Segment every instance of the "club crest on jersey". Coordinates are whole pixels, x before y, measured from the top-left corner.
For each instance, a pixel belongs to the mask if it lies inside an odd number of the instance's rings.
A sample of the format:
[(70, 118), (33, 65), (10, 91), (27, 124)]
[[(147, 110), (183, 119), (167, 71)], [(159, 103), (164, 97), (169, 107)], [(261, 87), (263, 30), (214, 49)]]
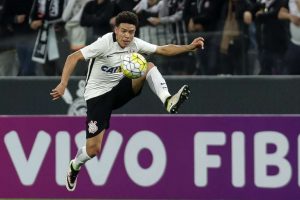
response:
[(103, 65), (102, 67), (101, 65), (101, 70), (108, 73), (117, 73), (121, 72), (121, 70), (120, 66), (112, 67), (107, 66)]
[(98, 129), (97, 122), (98, 121), (93, 121), (91, 120), (88, 124), (88, 132), (92, 134), (96, 133)]

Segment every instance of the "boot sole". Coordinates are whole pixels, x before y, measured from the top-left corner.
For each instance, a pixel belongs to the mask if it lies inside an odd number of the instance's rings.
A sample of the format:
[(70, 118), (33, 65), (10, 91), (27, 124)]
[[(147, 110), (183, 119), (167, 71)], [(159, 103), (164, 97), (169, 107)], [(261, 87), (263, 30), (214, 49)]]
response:
[(188, 85), (185, 85), (181, 93), (178, 101), (173, 107), (172, 109), (171, 107), (170, 113), (173, 114), (177, 114), (178, 112), (178, 110), (182, 103), (186, 100), (187, 100), (191, 92)]

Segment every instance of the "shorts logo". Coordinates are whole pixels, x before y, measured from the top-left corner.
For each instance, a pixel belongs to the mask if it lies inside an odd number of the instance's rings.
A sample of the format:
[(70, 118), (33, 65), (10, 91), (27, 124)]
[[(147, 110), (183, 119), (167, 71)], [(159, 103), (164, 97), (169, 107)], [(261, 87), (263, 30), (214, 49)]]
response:
[(98, 129), (98, 126), (96, 125), (97, 123), (97, 121), (93, 121), (91, 120), (88, 124), (88, 132), (92, 134), (96, 133)]

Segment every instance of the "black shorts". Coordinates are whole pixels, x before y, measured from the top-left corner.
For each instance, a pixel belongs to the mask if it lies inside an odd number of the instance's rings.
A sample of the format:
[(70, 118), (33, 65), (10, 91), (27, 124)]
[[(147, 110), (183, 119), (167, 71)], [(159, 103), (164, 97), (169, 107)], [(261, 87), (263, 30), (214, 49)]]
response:
[(132, 80), (128, 78), (124, 77), (112, 90), (104, 94), (94, 98), (87, 100), (87, 108), (86, 131), (86, 138), (90, 138), (95, 136), (105, 129), (108, 129), (110, 124), (110, 119), (112, 111), (122, 106), (141, 93), (141, 90), (135, 95), (132, 88)]

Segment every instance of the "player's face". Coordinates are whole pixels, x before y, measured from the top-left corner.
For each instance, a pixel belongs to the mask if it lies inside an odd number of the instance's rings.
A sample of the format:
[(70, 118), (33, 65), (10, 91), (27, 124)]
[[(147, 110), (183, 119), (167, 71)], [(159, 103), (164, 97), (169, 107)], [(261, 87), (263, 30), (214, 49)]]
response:
[(122, 48), (124, 48), (128, 46), (133, 39), (135, 34), (136, 29), (135, 25), (126, 23), (122, 23), (117, 27), (115, 28), (115, 32), (117, 41)]

